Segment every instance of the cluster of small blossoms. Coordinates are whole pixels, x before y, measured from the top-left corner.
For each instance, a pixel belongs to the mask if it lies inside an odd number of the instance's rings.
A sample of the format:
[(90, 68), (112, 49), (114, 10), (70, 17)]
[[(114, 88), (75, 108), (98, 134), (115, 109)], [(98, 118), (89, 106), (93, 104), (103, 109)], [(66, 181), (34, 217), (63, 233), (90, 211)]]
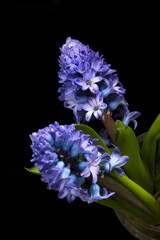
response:
[(128, 125), (130, 121), (133, 121), (135, 129), (137, 125), (136, 118), (141, 114), (137, 111), (129, 112), (128, 105), (124, 97), (125, 90), (119, 80), (115, 69), (110, 69), (111, 65), (106, 63), (103, 56), (99, 56), (99, 52), (95, 52), (87, 46), (81, 43), (80, 41), (72, 39), (68, 37), (65, 44), (60, 48), (61, 54), (59, 58), (60, 69), (59, 74), (59, 81), (62, 85), (58, 91), (61, 95), (59, 96), (59, 100), (64, 101), (64, 106), (70, 109), (72, 109), (77, 123), (88, 121), (92, 119), (101, 119), (105, 108), (110, 113), (115, 121), (118, 119), (123, 121), (125, 125)]
[(32, 141), (32, 145), (31, 146), (33, 153), (31, 162), (34, 162), (34, 165), (38, 167), (41, 174), (41, 179), (48, 184), (48, 189), (59, 191), (58, 197), (61, 198), (67, 197), (68, 202), (72, 202), (77, 196), (83, 201), (90, 203), (99, 200), (112, 196), (114, 192), (108, 193), (107, 189), (98, 185), (98, 177), (103, 174), (111, 172), (113, 168), (118, 172), (121, 177), (124, 173), (121, 168), (128, 160), (128, 156), (120, 156), (120, 152), (118, 148), (114, 149), (111, 155), (104, 153), (104, 149), (100, 146), (94, 145), (97, 141), (96, 139), (92, 139), (87, 135), (83, 134), (82, 131), (75, 131), (75, 127), (74, 124), (68, 125), (61, 125), (57, 122), (41, 129), (36, 133), (34, 132), (30, 137)]

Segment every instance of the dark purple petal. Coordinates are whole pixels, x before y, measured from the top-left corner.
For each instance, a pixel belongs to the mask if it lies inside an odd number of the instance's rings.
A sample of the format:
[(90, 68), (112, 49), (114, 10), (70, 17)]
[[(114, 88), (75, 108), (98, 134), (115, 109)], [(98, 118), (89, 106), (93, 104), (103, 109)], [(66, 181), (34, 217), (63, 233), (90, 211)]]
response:
[(59, 191), (58, 197), (61, 199), (66, 197), (68, 193), (68, 191), (64, 189), (60, 192)]
[(124, 88), (117, 86), (113, 88), (115, 89), (115, 91), (121, 94), (124, 94), (126, 90)]
[(112, 157), (115, 159), (119, 158), (121, 153), (120, 152), (119, 148), (117, 147), (116, 146), (112, 152)]
[(76, 197), (76, 196), (71, 194), (70, 192), (67, 196), (67, 200), (70, 204)]
[(104, 152), (106, 150), (100, 145), (96, 145), (96, 147), (97, 147), (99, 152)]
[(104, 153), (102, 156), (102, 158), (101, 163), (104, 164), (110, 160), (110, 155), (108, 153)]
[(123, 169), (121, 168), (114, 168), (118, 173), (121, 178), (124, 174), (125, 173)]

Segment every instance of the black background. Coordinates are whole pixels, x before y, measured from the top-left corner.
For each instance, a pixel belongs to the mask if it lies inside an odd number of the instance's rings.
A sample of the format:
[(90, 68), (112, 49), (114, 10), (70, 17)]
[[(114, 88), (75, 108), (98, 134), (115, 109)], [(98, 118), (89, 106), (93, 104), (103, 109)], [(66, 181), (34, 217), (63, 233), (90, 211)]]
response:
[(113, 69), (117, 69), (120, 81), (127, 90), (125, 95), (131, 111), (138, 110), (142, 114), (138, 120), (137, 135), (148, 130), (159, 111), (158, 102), (159, 97), (158, 92), (159, 44), (157, 5), (140, 5), (135, 3), (125, 4), (118, 4), (113, 1), (96, 1), (92, 2), (86, 1), (31, 1), (15, 2), (5, 1), (1, 6), (1, 33), (3, 58), (2, 69), (4, 73), (2, 80), (4, 82), (6, 119), (8, 132), (7, 137), (8, 142), (7, 161), (10, 172), (11, 179), (6, 186), (9, 197), (9, 212), (7, 216), (7, 225), (11, 226), (16, 230), (22, 229), (26, 233), (34, 229), (36, 233), (44, 231), (53, 233), (53, 238), (65, 235), (72, 238), (79, 237), (100, 237), (107, 238), (112, 233), (112, 240), (120, 236), (124, 239), (136, 239), (125, 230), (119, 222), (113, 210), (97, 204), (86, 204), (77, 199), (70, 205), (65, 199), (61, 200), (57, 198), (57, 192), (47, 190), (45, 185), (38, 176), (32, 175), (24, 170), (24, 166), (31, 167), (30, 161), (32, 153), (30, 146), (31, 142), (29, 136), (33, 132), (50, 124), (57, 120), (60, 124), (69, 124), (73, 122), (72, 111), (63, 107), (63, 103), (59, 101), (57, 90), (60, 86), (58, 82), (58, 73), (59, 69), (58, 60), (60, 53), (59, 49), (65, 41), (68, 36), (79, 40), (85, 44), (89, 44), (90, 48), (103, 54), (107, 63), (111, 63)]

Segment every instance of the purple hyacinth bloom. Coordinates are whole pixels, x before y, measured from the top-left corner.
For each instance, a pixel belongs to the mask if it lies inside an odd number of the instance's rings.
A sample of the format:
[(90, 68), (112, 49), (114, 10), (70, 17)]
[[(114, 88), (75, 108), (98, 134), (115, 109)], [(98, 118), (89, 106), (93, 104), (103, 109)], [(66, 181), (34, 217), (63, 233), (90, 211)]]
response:
[[(102, 56), (99, 56), (99, 52), (95, 52), (87, 46), (83, 45), (80, 41), (69, 38), (67, 38), (66, 43), (62, 46), (61, 51), (61, 55), (59, 59), (60, 67), (59, 78), (60, 78), (59, 82), (62, 83), (62, 87), (59, 88), (58, 92), (62, 93), (58, 100), (64, 101), (64, 106), (68, 108), (72, 109), (77, 122), (84, 120), (85, 113), (83, 115), (84, 109), (81, 108), (81, 104), (88, 103), (88, 99), (91, 97), (95, 98), (91, 94), (97, 95), (99, 92), (99, 87), (104, 83), (104, 78), (111, 78), (111, 75), (116, 71), (110, 68), (110, 64), (106, 64)], [(96, 116), (97, 120), (101, 115), (100, 111), (98, 111), (93, 114), (92, 118)], [(90, 117), (86, 119), (90, 120)], [(104, 104), (106, 108), (106, 104), (104, 103)]]
[(112, 192), (108, 194), (108, 190), (107, 192), (106, 188), (102, 188), (103, 194), (102, 196), (100, 193), (101, 190), (99, 185), (97, 184), (92, 184), (90, 188), (91, 196), (88, 202), (88, 203), (92, 203), (92, 202), (108, 198), (115, 194), (115, 192)]
[(98, 145), (94, 145), (98, 139), (91, 139), (89, 135), (83, 134), (81, 130), (75, 131), (75, 124), (67, 125), (60, 125), (56, 122), (48, 126), (31, 135), (32, 144), (31, 147), (33, 151), (33, 158), (31, 161), (38, 167), (41, 174), (41, 180), (48, 184), (48, 189), (59, 191), (58, 197), (62, 198), (66, 197), (68, 202), (72, 202), (77, 196), (83, 201), (90, 203), (99, 200), (112, 196), (114, 193), (108, 193), (106, 189), (102, 187), (102, 190), (97, 183), (99, 174), (110, 172), (113, 168), (122, 176), (123, 171), (120, 167), (124, 165), (128, 159), (127, 155), (120, 157), (120, 152), (118, 148), (114, 149), (111, 156), (106, 153), (102, 154), (101, 152), (104, 152), (104, 148)]
[[(128, 112), (128, 104), (124, 98), (125, 90), (119, 80), (115, 70), (111, 69), (111, 65), (106, 63), (102, 55), (100, 57), (99, 52), (95, 52), (86, 45), (82, 44), (79, 40), (71, 39), (73, 38), (68, 37), (60, 50), (61, 54), (59, 58), (60, 71), (59, 72), (59, 82), (63, 86), (59, 88), (58, 92), (60, 92), (59, 100), (64, 102), (64, 106), (72, 110), (73, 110), (74, 117), (77, 123), (84, 123), (85, 121), (89, 121), (93, 119), (101, 119), (103, 113), (103, 109), (107, 107), (111, 114), (114, 121), (123, 119), (123, 122), (127, 124), (132, 120), (135, 128), (137, 124), (135, 118), (139, 116), (138, 114), (134, 114), (134, 120), (132, 115), (127, 116)], [(101, 104), (101, 108), (95, 104), (98, 93), (102, 93), (103, 97)], [(96, 106), (99, 110), (97, 112)]]
[(118, 147), (115, 147), (111, 155), (111, 157), (109, 154), (105, 153), (103, 154), (101, 164), (105, 164), (103, 166), (103, 173), (108, 173), (112, 171), (112, 169), (115, 169), (121, 177), (124, 175), (124, 171), (121, 167), (127, 163), (129, 158), (128, 156), (119, 156), (121, 155), (120, 151)]
[(82, 91), (83, 89), (84, 91), (88, 89), (93, 93), (96, 94), (99, 92), (99, 88), (97, 84), (96, 83), (101, 81), (104, 78), (101, 76), (96, 76), (96, 73), (94, 69), (88, 69), (83, 75), (83, 77), (79, 78), (77, 78), (73, 81), (77, 82), (75, 83), (82, 87)]
[(94, 97), (90, 97), (89, 96), (88, 101), (89, 102), (83, 103), (80, 105), (82, 109), (86, 111), (85, 117), (86, 121), (90, 121), (90, 120), (92, 116), (93, 115), (94, 115), (96, 119), (100, 119), (102, 118), (103, 110), (107, 108), (107, 103), (106, 105), (103, 101), (103, 96), (101, 92), (99, 94), (98, 93), (94, 99)]
[[(72, 202), (77, 196), (83, 201), (91, 201), (90, 198), (89, 188), (84, 187), (85, 183), (89, 184), (96, 183), (98, 176), (100, 173), (100, 165), (102, 154), (98, 151), (105, 151), (102, 147), (93, 145), (97, 142), (97, 139), (92, 139), (87, 135), (83, 134), (81, 130), (79, 131), (75, 131), (75, 124), (67, 125), (60, 125), (56, 122), (48, 126), (31, 135), (32, 144), (31, 147), (33, 151), (33, 157), (31, 161), (38, 167), (41, 174), (41, 180), (47, 184), (49, 190), (55, 190), (59, 192), (58, 197), (61, 198), (67, 197), (68, 202)], [(90, 179), (90, 175), (92, 175), (92, 179)], [(94, 201), (94, 198), (91, 200)]]
[[(84, 154), (85, 150), (81, 141), (83, 141), (82, 137), (83, 135), (81, 131), (75, 132), (75, 128), (74, 124), (68, 125), (60, 125), (55, 121), (54, 125), (50, 125), (44, 129), (40, 129), (37, 133), (33, 133), (31, 136), (32, 143), (31, 147), (33, 151), (33, 158), (31, 161), (35, 163), (35, 166), (38, 166), (41, 173), (41, 179), (48, 184), (48, 189), (53, 189), (60, 192), (67, 187), (71, 179), (72, 169), (79, 174), (79, 171), (77, 166), (79, 162), (78, 158), (79, 158), (80, 154)], [(73, 187), (75, 188), (77, 186), (77, 189), (80, 189), (80, 184)]]

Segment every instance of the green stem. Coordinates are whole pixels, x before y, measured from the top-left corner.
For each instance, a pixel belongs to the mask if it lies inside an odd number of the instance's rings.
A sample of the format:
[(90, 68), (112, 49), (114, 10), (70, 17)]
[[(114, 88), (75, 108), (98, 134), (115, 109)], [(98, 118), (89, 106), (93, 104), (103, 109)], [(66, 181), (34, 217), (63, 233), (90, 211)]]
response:
[(144, 222), (144, 218), (146, 223), (150, 223), (151, 221), (150, 222), (150, 217), (144, 214), (142, 217), (142, 215), (139, 211), (126, 202), (113, 195), (113, 196), (107, 199), (104, 199), (97, 202), (97, 203), (102, 205), (105, 206), (106, 206), (122, 213), (129, 217), (133, 217), (134, 219), (139, 220), (143, 222)]
[(158, 203), (154, 197), (141, 187), (126, 176), (121, 177), (114, 171), (111, 172), (111, 173), (104, 176), (104, 178), (98, 178), (98, 183), (102, 188), (102, 186), (107, 188), (108, 190), (113, 191), (116, 193), (117, 200), (116, 202), (112, 202), (112, 208), (113, 208), (118, 211), (117, 206), (122, 208), (120, 209), (125, 215), (127, 211), (128, 216), (131, 216), (147, 223), (153, 224), (158, 224), (160, 221), (160, 207)]

